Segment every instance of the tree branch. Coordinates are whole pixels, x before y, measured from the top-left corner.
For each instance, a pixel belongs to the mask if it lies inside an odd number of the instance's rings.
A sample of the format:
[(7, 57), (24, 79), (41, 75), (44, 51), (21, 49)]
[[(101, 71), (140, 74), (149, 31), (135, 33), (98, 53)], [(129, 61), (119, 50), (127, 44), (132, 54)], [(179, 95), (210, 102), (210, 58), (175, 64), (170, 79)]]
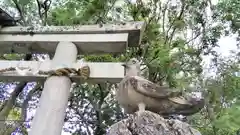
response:
[(108, 95), (109, 91), (106, 91), (106, 83), (102, 84), (98, 84), (98, 86), (100, 90), (100, 97), (99, 101), (97, 105), (97, 108), (95, 109), (97, 120), (96, 126), (95, 135), (100, 135), (105, 134), (105, 130), (104, 132), (103, 129), (101, 125), (102, 125), (102, 121), (103, 121), (102, 117), (101, 108), (103, 103), (106, 96)]
[(12, 0), (16, 7), (20, 15), (20, 17), (23, 23), (21, 23), (21, 25), (26, 26), (26, 22), (25, 18), (23, 14), (23, 8), (22, 10), (17, 0)]
[(38, 8), (38, 13), (41, 20), (42, 21), (43, 21), (42, 18), (41, 8), (41, 4), (39, 0), (36, 0)]
[(5, 105), (6, 107), (7, 100), (6, 100), (1, 104), (0, 109), (0, 111), (2, 111), (4, 107)]
[(7, 133), (6, 135), (13, 132), (14, 131), (18, 128), (21, 128), (22, 132), (25, 128), (22, 122), (25, 122), (26, 118), (27, 111), (26, 111), (28, 104), (28, 102), (31, 98), (33, 94), (41, 88), (41, 85), (39, 84), (37, 84), (27, 95), (25, 100), (24, 101), (22, 105), (21, 113), (21, 117), (19, 121), (16, 121), (16, 125), (15, 123), (10, 129), (7, 129)]
[[(182, 0), (182, 4), (180, 13), (178, 17), (176, 18), (178, 19), (174, 19), (173, 24), (174, 24), (176, 20), (180, 20), (182, 17), (184, 12), (185, 6), (184, 0), (183, 2)], [(177, 28), (175, 27), (174, 27), (172, 32), (169, 38), (169, 44), (171, 44), (171, 42), (175, 33), (175, 32)], [(165, 41), (167, 41), (166, 39)], [(173, 26), (173, 25), (172, 24), (172, 26)]]
[[(12, 92), (10, 97), (9, 99), (5, 101), (3, 108), (0, 113), (0, 119), (1, 121), (5, 121), (10, 112), (13, 107), (13, 105), (15, 102), (18, 96), (22, 91), (25, 86), (26, 86), (27, 82), (20, 82), (16, 87), (13, 92)], [(26, 54), (24, 60), (29, 60), (33, 57), (32, 56), (31, 54)], [(6, 126), (4, 125), (6, 124), (2, 123), (0, 125), (0, 129), (2, 132), (1, 128), (2, 129)], [(1, 132), (0, 134), (2, 134)]]
[(50, 6), (52, 2), (51, 0), (45, 0), (43, 4), (44, 6), (44, 20), (43, 25), (46, 26), (47, 24), (47, 19), (48, 15), (47, 12), (49, 11), (50, 7)]
[(15, 89), (11, 94), (10, 98), (6, 101), (6, 104), (0, 113), (0, 120), (5, 120), (13, 106), (14, 102), (15, 102), (17, 97), (20, 93), (21, 91), (22, 93), (23, 88), (26, 86), (27, 82), (20, 82)]
[(31, 100), (33, 94), (40, 89), (41, 89), (41, 84), (37, 84), (27, 95), (25, 100), (24, 101), (22, 105), (21, 114), (21, 120), (24, 121), (26, 120), (26, 116), (27, 110), (26, 110), (28, 106), (28, 101)]
[[(40, 2), (39, 0), (36, 0), (38, 8), (38, 13), (44, 27), (45, 26), (47, 25), (47, 14), (48, 16), (47, 12), (49, 11), (50, 7), (50, 6), (52, 2), (51, 0), (44, 0), (44, 2)], [(42, 14), (41, 9), (44, 9), (44, 11)]]
[(162, 10), (163, 16), (162, 23), (162, 27), (164, 34), (168, 34), (166, 33), (165, 32), (165, 18), (168, 2), (169, 4), (170, 0), (168, 0), (166, 4), (164, 4), (164, 9)]

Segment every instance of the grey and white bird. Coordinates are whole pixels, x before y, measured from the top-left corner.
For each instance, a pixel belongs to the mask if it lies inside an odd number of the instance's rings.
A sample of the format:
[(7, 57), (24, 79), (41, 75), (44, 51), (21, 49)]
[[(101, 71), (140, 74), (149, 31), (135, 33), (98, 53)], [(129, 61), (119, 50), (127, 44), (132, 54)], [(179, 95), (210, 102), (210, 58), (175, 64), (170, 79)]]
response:
[(161, 86), (154, 83), (146, 79), (140, 75), (141, 70), (140, 69), (140, 62), (135, 58), (133, 58), (122, 65), (125, 67), (125, 76), (119, 84), (118, 89), (116, 93), (116, 98), (118, 102), (125, 112), (131, 114), (136, 112), (140, 113), (146, 110), (157, 113), (164, 116), (173, 115), (173, 114), (190, 115), (195, 113), (199, 111), (203, 108), (204, 104), (203, 99), (193, 96), (189, 93), (184, 95), (181, 91), (173, 90), (166, 86)]

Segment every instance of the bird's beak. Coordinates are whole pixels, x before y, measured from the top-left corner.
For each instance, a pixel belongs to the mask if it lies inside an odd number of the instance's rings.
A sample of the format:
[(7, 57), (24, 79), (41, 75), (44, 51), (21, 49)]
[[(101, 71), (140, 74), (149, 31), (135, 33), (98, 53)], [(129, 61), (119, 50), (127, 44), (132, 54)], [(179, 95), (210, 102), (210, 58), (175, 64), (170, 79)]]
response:
[(122, 63), (124, 64), (121, 64), (121, 66), (126, 67), (127, 66), (126, 63)]

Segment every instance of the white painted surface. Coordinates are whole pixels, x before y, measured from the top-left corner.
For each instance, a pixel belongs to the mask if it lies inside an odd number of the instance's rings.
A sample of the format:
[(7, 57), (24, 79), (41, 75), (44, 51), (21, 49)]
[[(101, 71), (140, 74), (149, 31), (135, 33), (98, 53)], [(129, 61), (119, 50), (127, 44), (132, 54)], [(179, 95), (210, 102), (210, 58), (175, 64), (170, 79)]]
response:
[(0, 34), (0, 42), (77, 42), (75, 43), (82, 42), (96, 42), (94, 43), (103, 42), (126, 42), (128, 35), (127, 33), (120, 33), (118, 34), (114, 33), (112, 34), (41, 34), (25, 35), (15, 34), (17, 35), (9, 34)]
[[(8, 61), (0, 60), (0, 70), (3, 69), (11, 67), (29, 67), (32, 71), (33, 72), (28, 72), (24, 75), (21, 75), (17, 72), (7, 72), (0, 74), (0, 80), (18, 81), (25, 80), (32, 81), (36, 81), (45, 80), (47, 76), (46, 75), (42, 75), (34, 74), (40, 70), (43, 71), (48, 71), (54, 69), (65, 67), (69, 67), (78, 69), (79, 68), (87, 64), (90, 68), (90, 77), (87, 81), (96, 83), (97, 82), (102, 82), (106, 81), (113, 82), (119, 82), (124, 76), (124, 67), (120, 65), (123, 63), (107, 62), (88, 62), (84, 63), (81, 61), (76, 61), (76, 62), (72, 60), (73, 63), (63, 63), (64, 59), (63, 57), (62, 60), (57, 63), (60, 65), (56, 65), (56, 61), (51, 61), (52, 60), (40, 62), (41, 61)], [(78, 76), (72, 76), (73, 81), (80, 81)], [(63, 56), (68, 55), (70, 54), (63, 50), (64, 51)], [(56, 67), (50, 63), (54, 62), (53, 63), (55, 62)]]
[[(141, 41), (143, 33), (145, 29), (146, 25), (146, 23), (142, 21), (135, 21), (137, 22), (132, 22), (108, 24), (104, 24), (100, 26), (99, 24), (95, 25), (85, 25), (65, 26), (50, 26), (30, 27), (32, 26), (26, 27), (19, 26), (9, 27), (5, 27), (0, 30), (0, 35), (5, 35), (3, 34), (11, 35), (13, 35), (8, 38), (4, 37), (4, 39), (10, 39), (14, 36), (24, 36), (25, 34), (25, 37), (29, 36), (33, 36), (33, 38), (38, 38), (37, 41), (42, 37), (39, 38), (34, 35), (44, 35), (42, 34), (50, 35), (74, 35), (72, 34), (79, 35), (97, 34), (104, 35), (125, 33), (129, 34), (128, 36), (128, 40), (127, 40), (129, 47), (137, 47)], [(52, 36), (52, 40), (53, 40), (57, 39), (53, 36)], [(109, 38), (104, 38), (111, 40), (111, 35)], [(59, 39), (64, 41), (64, 38)], [(73, 39), (76, 40), (82, 40), (80, 39)], [(72, 36), (71, 38), (67, 38), (69, 39), (73, 38)]]
[[(69, 78), (64, 76), (58, 77), (55, 76), (48, 78), (44, 84), (44, 88), (40, 99), (40, 104), (37, 109), (36, 113), (34, 117), (32, 127), (29, 133), (29, 135), (61, 135), (62, 128), (64, 124), (64, 119), (67, 106), (68, 99), (70, 92), (71, 84), (72, 84)], [(77, 50), (75, 45), (71, 43), (65, 43), (67, 42), (63, 43), (60, 43), (57, 48), (56, 51), (53, 61), (55, 61), (50, 64), (53, 66), (53, 64), (66, 64), (68, 65), (77, 59)], [(65, 53), (66, 50), (69, 53)], [(65, 54), (66, 55), (61, 55), (61, 54)]]
[(128, 46), (128, 33), (115, 33), (111, 34), (35, 34), (31, 35), (27, 34), (0, 34), (0, 53), (9, 53), (13, 52), (24, 53), (31, 51), (31, 52), (46, 53), (54, 53), (59, 42), (70, 42), (74, 43), (77, 47), (78, 50), (81, 54), (86, 53), (90, 53), (94, 54), (101, 53), (121, 53), (125, 51), (127, 46)]

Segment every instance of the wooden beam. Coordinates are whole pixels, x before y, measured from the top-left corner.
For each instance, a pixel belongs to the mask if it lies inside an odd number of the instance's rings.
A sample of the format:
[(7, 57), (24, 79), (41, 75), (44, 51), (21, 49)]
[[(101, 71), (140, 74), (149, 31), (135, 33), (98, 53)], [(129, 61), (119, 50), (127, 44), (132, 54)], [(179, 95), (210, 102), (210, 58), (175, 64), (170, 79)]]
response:
[(0, 34), (0, 53), (10, 53), (14, 52), (21, 53), (33, 52), (40, 53), (49, 53), (53, 54), (54, 53), (58, 43), (61, 42), (73, 42), (77, 47), (79, 53), (82, 54), (89, 54), (116, 53), (121, 53), (125, 51), (127, 46), (128, 37), (128, 33), (121, 33), (115, 34), (117, 33), (109, 34), (44, 34), (40, 33), (31, 35), (27, 34), (18, 34), (14, 35), (12, 34), (8, 34), (4, 33), (6, 34)]
[[(77, 62), (67, 66), (68, 67), (75, 68), (77, 69), (85, 65), (89, 65), (90, 69), (90, 76), (89, 80), (86, 81), (92, 83), (106, 82), (106, 81), (114, 83), (118, 83), (124, 76), (124, 67), (121, 66), (122, 63), (106, 62), (87, 62), (83, 64), (82, 62), (78, 61)], [(42, 62), (36, 61), (7, 61), (1, 60), (0, 63), (0, 70), (11, 67), (28, 67), (33, 70), (33, 72), (40, 71), (38, 70), (44, 71), (48, 71), (54, 69), (61, 68), (63, 67), (52, 67), (51, 65), (52, 61), (51, 60)], [(31, 72), (28, 72), (24, 75), (20, 75), (17, 71), (11, 72), (5, 72), (0, 74), (0, 80), (3, 81), (44, 81), (49, 76), (45, 75), (42, 75), (34, 74)], [(83, 80), (78, 76), (72, 76), (70, 77), (73, 81), (78, 82), (83, 82)]]
[(95, 25), (86, 25), (66, 26), (51, 26), (31, 27), (32, 26), (26, 27), (19, 26), (11, 27), (6, 27), (0, 30), (0, 34), (8, 34), (19, 35), (23, 35), (30, 34), (28, 35), (41, 34), (106, 34), (123, 33), (127, 33), (129, 34), (128, 41), (128, 46), (131, 47), (136, 47), (140, 44), (142, 36), (146, 26), (146, 23), (142, 21), (138, 21), (134, 22), (127, 22), (111, 24)]

